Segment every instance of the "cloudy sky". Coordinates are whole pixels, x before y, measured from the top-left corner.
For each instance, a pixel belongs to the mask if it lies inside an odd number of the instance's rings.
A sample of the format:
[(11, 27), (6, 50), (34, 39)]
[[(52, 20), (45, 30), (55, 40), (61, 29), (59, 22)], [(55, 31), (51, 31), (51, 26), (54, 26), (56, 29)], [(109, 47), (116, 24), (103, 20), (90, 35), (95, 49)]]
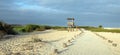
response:
[(8, 23), (15, 24), (38, 24), (55, 25), (60, 25), (65, 26), (67, 21), (66, 18), (70, 17), (74, 17), (75, 19), (76, 26), (77, 25), (79, 25), (84, 26), (82, 25), (89, 26), (87, 25), (91, 26), (95, 26), (102, 25), (106, 27), (120, 27), (120, 0), (0, 0), (0, 20), (3, 20)]

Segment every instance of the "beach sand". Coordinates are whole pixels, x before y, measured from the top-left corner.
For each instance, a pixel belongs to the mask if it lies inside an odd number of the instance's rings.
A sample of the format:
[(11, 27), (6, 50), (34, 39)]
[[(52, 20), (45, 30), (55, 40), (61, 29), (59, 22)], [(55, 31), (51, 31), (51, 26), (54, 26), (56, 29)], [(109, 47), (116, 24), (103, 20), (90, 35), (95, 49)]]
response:
[[(61, 31), (53, 30), (50, 32), (39, 34), (26, 35), (18, 36), (19, 37), (9, 39), (4, 41), (0, 41), (0, 55), (118, 55), (120, 54), (115, 54), (116, 51), (114, 51), (113, 46), (111, 46), (105, 42), (107, 42), (107, 40), (104, 40), (94, 33), (93, 32), (82, 29), (82, 30), (70, 32), (66, 31)], [(116, 44), (119, 41), (115, 41)], [(98, 31), (97, 33), (98, 35), (99, 33)], [(100, 34), (101, 35), (102, 35), (104, 34)]]

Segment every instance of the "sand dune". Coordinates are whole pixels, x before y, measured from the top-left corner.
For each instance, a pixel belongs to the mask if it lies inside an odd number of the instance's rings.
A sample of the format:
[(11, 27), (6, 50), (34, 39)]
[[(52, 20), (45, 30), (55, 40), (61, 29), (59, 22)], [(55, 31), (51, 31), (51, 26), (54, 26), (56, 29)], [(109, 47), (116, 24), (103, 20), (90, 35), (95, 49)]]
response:
[[(27, 35), (25, 35), (14, 38), (3, 41), (0, 41), (0, 55), (19, 55), (17, 54), (24, 55), (49, 55), (53, 54), (51, 55), (55, 54), (54, 51), (57, 47), (56, 48), (56, 44), (53, 43), (58, 42), (57, 44), (60, 45), (62, 45), (62, 42), (59, 43), (59, 41), (63, 40), (63, 42), (68, 41), (66, 40), (70, 39), (76, 35), (80, 33), (80, 31), (74, 32), (61, 31), (57, 31), (53, 30), (52, 32), (41, 34)], [(40, 41), (41, 40), (43, 41)]]

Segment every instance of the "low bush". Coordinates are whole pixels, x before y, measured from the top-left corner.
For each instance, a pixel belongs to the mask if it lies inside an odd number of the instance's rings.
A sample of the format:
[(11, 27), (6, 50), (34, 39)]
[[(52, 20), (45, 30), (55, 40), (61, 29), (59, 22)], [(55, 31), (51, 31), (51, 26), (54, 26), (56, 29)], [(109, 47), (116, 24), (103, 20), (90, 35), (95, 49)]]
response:
[(18, 33), (14, 31), (12, 26), (4, 22), (0, 21), (0, 31), (1, 31), (7, 34), (13, 34), (14, 35)]

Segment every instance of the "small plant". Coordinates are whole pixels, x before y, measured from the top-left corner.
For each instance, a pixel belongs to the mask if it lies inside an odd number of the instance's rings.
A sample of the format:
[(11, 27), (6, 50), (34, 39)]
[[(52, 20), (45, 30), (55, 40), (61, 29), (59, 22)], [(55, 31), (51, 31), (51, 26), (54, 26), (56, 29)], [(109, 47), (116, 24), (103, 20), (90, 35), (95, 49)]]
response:
[(63, 46), (64, 48), (68, 46), (67, 45), (66, 43), (63, 43)]
[(58, 55), (58, 49), (54, 49), (52, 53), (49, 55)]
[(115, 43), (113, 43), (112, 46), (117, 47), (117, 44)]
[(112, 40), (108, 40), (109, 44), (110, 43), (114, 42)]
[(54, 49), (54, 53), (58, 53), (58, 49)]
[(18, 52), (19, 53), (14, 53), (14, 55), (22, 55), (22, 54)]
[(68, 40), (69, 43), (72, 43), (70, 42), (72, 41)]
[(42, 42), (42, 40), (38, 38), (32, 38), (33, 40), (33, 42)]

